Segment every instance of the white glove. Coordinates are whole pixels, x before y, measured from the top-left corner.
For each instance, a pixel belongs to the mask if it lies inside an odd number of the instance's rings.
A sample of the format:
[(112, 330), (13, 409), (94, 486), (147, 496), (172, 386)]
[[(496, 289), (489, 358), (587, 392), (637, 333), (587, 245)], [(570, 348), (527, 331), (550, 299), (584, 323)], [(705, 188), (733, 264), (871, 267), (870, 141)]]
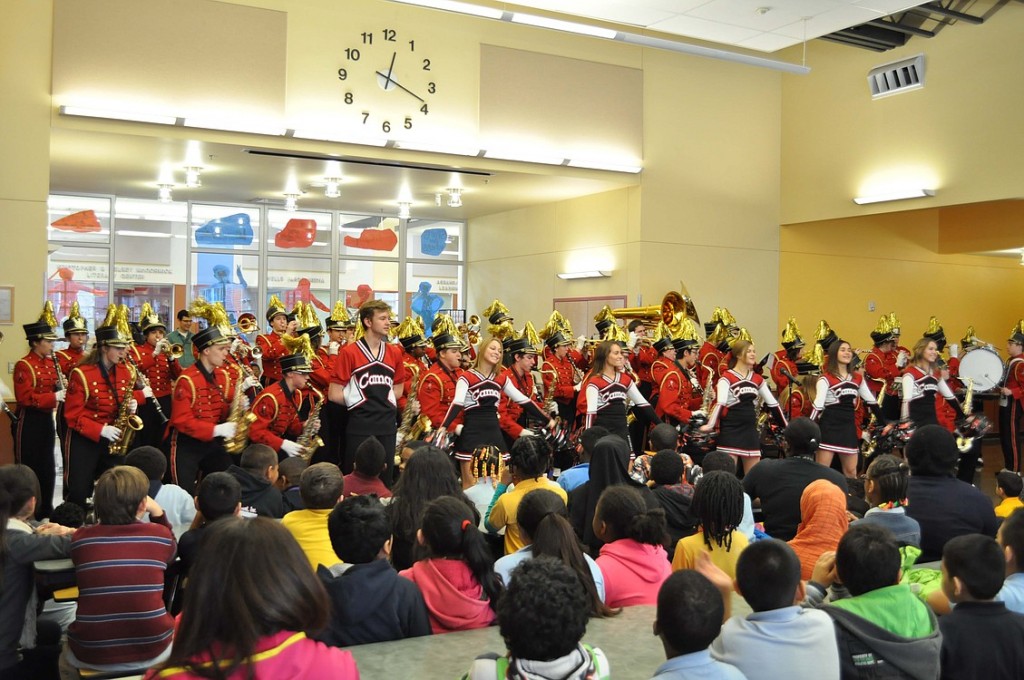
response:
[(134, 399), (130, 399), (128, 406), (129, 410), (133, 415), (137, 412), (138, 408), (138, 402)]
[(260, 383), (258, 379), (254, 376), (247, 376), (243, 382), (241, 387), (243, 391), (260, 387)]
[(581, 351), (586, 343), (586, 339), (585, 336), (581, 335), (576, 338), (576, 342), (575, 347), (577, 351)]
[(519, 438), (534, 436), (537, 436), (537, 433), (533, 430), (525, 428), (518, 434)]
[(697, 410), (692, 412), (692, 415), (699, 415), (705, 417), (707, 417), (707, 413), (703, 409), (699, 409)]
[(262, 373), (263, 371), (263, 358), (261, 354), (260, 356), (256, 357), (255, 358), (255, 362), (258, 366), (259, 368), (259, 372)]
[(54, 394), (56, 402), (60, 403), (65, 401), (66, 394), (66, 390), (60, 390)]
[(237, 424), (234, 422), (226, 422), (215, 425), (213, 432), (214, 437), (230, 438), (235, 435), (237, 428)]
[(338, 354), (340, 348), (340, 344), (335, 341), (331, 341), (328, 346), (328, 354), (333, 356)]
[(154, 347), (154, 353), (161, 353), (165, 351), (170, 345), (169, 341), (165, 338), (158, 340)]
[(241, 339), (236, 337), (231, 344), (230, 350), (229, 350), (232, 354), (236, 354), (239, 350), (242, 344)]
[(557, 416), (559, 412), (558, 405), (557, 403), (553, 402), (552, 402), (549, 409), (549, 413), (553, 416)]
[(118, 428), (111, 425), (105, 425), (102, 429), (100, 435), (103, 438), (111, 441), (115, 441), (121, 437), (122, 431)]
[(411, 404), (406, 404), (410, 406), (411, 412), (414, 416), (418, 416), (421, 412), (421, 408), (420, 404), (418, 400), (412, 400)]
[(904, 351), (900, 351), (897, 357), (896, 362), (897, 367), (904, 368), (907, 364), (909, 359), (909, 355)]
[(143, 396), (147, 399), (154, 399), (154, 394), (152, 388), (149, 384), (143, 387), (142, 392)]
[(293, 457), (301, 455), (303, 452), (303, 447), (298, 444), (297, 442), (289, 440), (284, 440), (281, 445), (281, 450), (285, 452), (288, 456)]
[(957, 358), (959, 355), (959, 344), (950, 344), (949, 347), (949, 356), (952, 358)]
[(455, 427), (454, 432), (454, 433), (456, 437), (461, 436), (463, 429), (464, 425), (460, 424)]
[(626, 344), (628, 349), (632, 351), (636, 345), (638, 340), (636, 333), (631, 331), (628, 335), (627, 343)]
[(583, 381), (580, 382), (575, 384), (574, 385), (574, 391), (578, 392), (582, 389)]

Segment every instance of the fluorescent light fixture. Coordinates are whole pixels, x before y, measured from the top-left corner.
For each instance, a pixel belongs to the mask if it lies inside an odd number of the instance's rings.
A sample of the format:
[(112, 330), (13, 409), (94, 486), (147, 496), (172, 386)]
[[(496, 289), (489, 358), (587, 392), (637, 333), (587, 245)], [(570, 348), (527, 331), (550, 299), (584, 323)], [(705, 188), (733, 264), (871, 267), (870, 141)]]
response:
[(62, 106), (58, 108), (61, 115), (97, 118), (126, 121), (170, 125), (176, 125), (177, 117), (171, 116), (128, 112), (72, 106)]
[(597, 278), (611, 277), (611, 272), (595, 270), (590, 270), (588, 271), (557, 273), (558, 278), (566, 280), (576, 279)]
[(184, 125), (188, 127), (265, 135), (276, 136), (281, 136), (285, 134), (286, 128), (269, 124), (264, 122), (239, 120), (196, 118), (185, 118)]
[(517, 150), (510, 150), (506, 151), (498, 150), (489, 150), (484, 153), (485, 158), (552, 165), (562, 165), (565, 159), (562, 157), (542, 153)]
[(430, 143), (407, 141), (397, 141), (394, 146), (399, 149), (424, 152), (466, 156), (474, 157), (478, 155), (480, 151), (478, 147), (440, 142), (434, 143)]
[(117, 230), (116, 235), (121, 236), (168, 239), (173, 236), (168, 233), (151, 232), (128, 230)]
[(293, 138), (306, 139), (316, 141), (326, 141), (367, 146), (385, 147), (388, 143), (387, 139), (346, 135), (339, 133), (306, 128), (308, 129), (296, 129), (292, 135)]
[(454, 12), (492, 19), (501, 19), (504, 13), (502, 10), (488, 7), (484, 7), (454, 0), (395, 0), (400, 3)]
[(601, 170), (636, 174), (642, 172), (642, 167), (638, 165), (619, 164), (600, 161), (582, 160), (574, 160), (570, 159), (568, 163), (569, 167)]
[(607, 39), (614, 39), (619, 33), (615, 30), (540, 16), (516, 12), (511, 17), (512, 22), (531, 26), (568, 32)]
[(927, 189), (905, 189), (907, 190), (896, 191), (868, 196), (857, 197), (853, 199), (853, 202), (859, 205), (900, 200), (934, 196), (936, 191)]

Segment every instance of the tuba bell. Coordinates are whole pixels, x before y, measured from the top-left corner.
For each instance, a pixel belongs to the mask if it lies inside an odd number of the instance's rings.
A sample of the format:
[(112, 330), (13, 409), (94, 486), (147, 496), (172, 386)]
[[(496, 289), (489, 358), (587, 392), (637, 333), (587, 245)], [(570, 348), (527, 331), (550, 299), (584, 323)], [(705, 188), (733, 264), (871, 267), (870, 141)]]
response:
[(664, 295), (660, 304), (640, 307), (632, 307), (612, 309), (611, 314), (615, 319), (633, 318), (653, 321), (660, 320), (668, 327), (673, 334), (679, 333), (683, 328), (683, 321), (688, 318), (693, 319), (695, 323), (699, 323), (699, 318), (691, 299), (676, 291), (670, 291)]

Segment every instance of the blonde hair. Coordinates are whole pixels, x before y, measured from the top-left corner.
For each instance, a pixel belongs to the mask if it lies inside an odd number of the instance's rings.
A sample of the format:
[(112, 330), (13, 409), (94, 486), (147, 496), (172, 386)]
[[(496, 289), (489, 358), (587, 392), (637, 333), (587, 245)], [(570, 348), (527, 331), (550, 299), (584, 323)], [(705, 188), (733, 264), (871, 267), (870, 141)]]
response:
[(751, 341), (745, 340), (737, 340), (732, 346), (728, 362), (728, 368), (735, 368), (738, 361), (753, 344)]
[(134, 523), (137, 519), (138, 508), (148, 495), (149, 481), (141, 469), (132, 466), (122, 465), (106, 470), (97, 481), (94, 493), (94, 504), (97, 517), (102, 525), (121, 525)]
[[(487, 347), (493, 342), (497, 342), (504, 356), (504, 350), (502, 340), (496, 336), (491, 335), (477, 343), (476, 358), (472, 367), (480, 372), (481, 365), (484, 360), (484, 353)], [(491, 370), (497, 373), (502, 366), (500, 357), (498, 363), (493, 366)]]
[[(937, 344), (935, 340), (927, 337), (923, 337), (913, 346), (911, 363), (914, 365), (923, 360), (926, 349), (929, 344)], [(932, 371), (936, 368), (936, 362), (929, 362), (929, 370)]]

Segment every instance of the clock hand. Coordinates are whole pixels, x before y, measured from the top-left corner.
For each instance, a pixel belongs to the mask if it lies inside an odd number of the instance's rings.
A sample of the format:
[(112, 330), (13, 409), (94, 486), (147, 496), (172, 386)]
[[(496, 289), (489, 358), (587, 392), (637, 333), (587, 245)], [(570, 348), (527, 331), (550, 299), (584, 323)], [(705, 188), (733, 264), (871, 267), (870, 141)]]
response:
[(393, 56), (385, 79), (384, 89), (387, 90), (390, 83), (394, 82), (391, 77), (397, 54), (397, 52), (393, 52)]
[(414, 97), (421, 102), (425, 102), (425, 100), (421, 97), (402, 85), (397, 81), (389, 78), (389, 76), (376, 70), (376, 74), (382, 77), (387, 78), (396, 86)]

